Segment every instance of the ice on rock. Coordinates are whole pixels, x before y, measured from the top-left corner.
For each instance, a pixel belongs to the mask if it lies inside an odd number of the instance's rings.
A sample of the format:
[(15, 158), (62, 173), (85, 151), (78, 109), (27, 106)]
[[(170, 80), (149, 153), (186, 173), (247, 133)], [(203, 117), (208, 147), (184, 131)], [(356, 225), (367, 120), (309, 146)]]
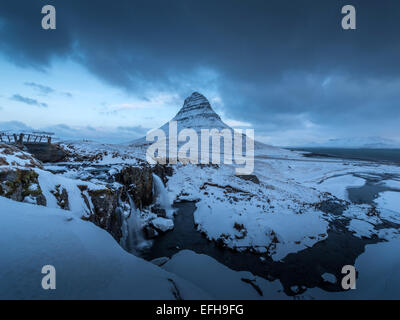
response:
[(322, 277), (324, 281), (328, 282), (333, 284), (337, 282), (337, 280), (336, 276), (330, 273), (325, 273), (320, 277)]
[(161, 218), (163, 217), (159, 217), (152, 220), (152, 225), (157, 229), (163, 232), (165, 232), (173, 229), (174, 227), (174, 223), (171, 219)]

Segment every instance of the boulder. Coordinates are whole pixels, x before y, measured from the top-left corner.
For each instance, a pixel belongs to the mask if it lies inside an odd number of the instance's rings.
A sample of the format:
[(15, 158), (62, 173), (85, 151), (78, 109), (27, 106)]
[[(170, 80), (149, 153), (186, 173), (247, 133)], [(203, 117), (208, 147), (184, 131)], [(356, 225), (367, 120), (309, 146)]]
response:
[(0, 196), (3, 196), (13, 200), (21, 202), (25, 201), (30, 203), (34, 203), (38, 205), (46, 206), (46, 199), (41, 190), (38, 180), (38, 174), (33, 170), (11, 169), (8, 169), (0, 171)]
[(158, 230), (162, 232), (166, 232), (173, 229), (174, 227), (174, 223), (171, 219), (161, 218), (163, 217), (159, 217), (157, 218), (152, 220), (151, 222), (154, 227)]
[(235, 175), (239, 178), (244, 180), (254, 182), (252, 183), (260, 184), (260, 182), (257, 176), (255, 175)]

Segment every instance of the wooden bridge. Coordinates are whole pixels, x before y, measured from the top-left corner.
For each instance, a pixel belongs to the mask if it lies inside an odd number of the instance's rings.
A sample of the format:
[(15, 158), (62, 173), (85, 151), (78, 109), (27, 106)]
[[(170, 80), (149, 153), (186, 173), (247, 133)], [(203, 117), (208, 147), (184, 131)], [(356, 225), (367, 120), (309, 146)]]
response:
[(55, 134), (51, 133), (43, 132), (18, 133), (0, 132), (0, 143), (12, 144), (16, 145), (33, 144), (37, 144), (46, 143), (51, 144), (52, 136)]

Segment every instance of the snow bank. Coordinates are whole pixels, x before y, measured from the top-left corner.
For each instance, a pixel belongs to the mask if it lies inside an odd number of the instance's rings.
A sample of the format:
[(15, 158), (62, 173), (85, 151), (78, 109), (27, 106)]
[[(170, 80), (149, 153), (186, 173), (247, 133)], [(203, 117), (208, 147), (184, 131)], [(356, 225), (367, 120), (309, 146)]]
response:
[(377, 206), (381, 213), (380, 214), (381, 218), (382, 218), (395, 223), (400, 223), (400, 192), (386, 191), (388, 192), (382, 192), (377, 199), (373, 200), (377, 205)]
[(277, 182), (277, 187), (263, 183), (259, 184), (241, 179), (235, 176), (233, 168), (222, 165), (218, 168), (187, 165), (178, 167), (168, 182), (168, 188), (171, 194), (182, 200), (197, 200), (194, 218), (199, 230), (205, 233), (210, 240), (222, 241), (228, 247), (243, 250), (251, 249), (261, 253), (267, 253), (276, 260), (284, 258), (287, 254), (305, 249), (326, 238), (328, 225), (322, 212), (316, 210), (304, 203), (303, 198), (314, 201), (319, 201), (313, 190), (292, 184)]
[[(59, 208), (56, 197), (53, 195), (52, 191), (54, 192), (57, 185), (66, 190), (68, 194), (69, 209), (80, 217), (81, 216), (86, 214), (89, 209), (87, 206), (81, 193), (82, 193), (78, 186), (87, 186), (88, 189), (93, 190), (103, 190), (107, 187), (103, 184), (98, 185), (93, 183), (76, 179), (71, 179), (58, 175), (56, 175), (44, 170), (37, 169), (35, 170), (39, 175), (38, 179), (42, 192), (46, 199), (47, 203), (47, 207), (54, 208)], [(91, 199), (90, 198), (86, 193), (87, 199)]]
[[(2, 209), (0, 215), (0, 299), (175, 299), (174, 292), (174, 285), (169, 279), (173, 280), (181, 296), (186, 299), (208, 298), (207, 294), (190, 283), (184, 280), (124, 251), (107, 232), (89, 222), (85, 222), (60, 209), (54, 209), (21, 203), (0, 197), (0, 205)], [(41, 271), (44, 265), (53, 265), (56, 269), (56, 290), (42, 290), (41, 285), (42, 276)]]
[[(189, 250), (183, 250), (176, 254), (167, 262), (162, 267), (164, 269), (190, 281), (194, 284), (202, 288), (210, 294), (213, 299), (241, 300), (246, 299), (256, 300), (263, 299), (287, 299), (290, 298), (283, 293), (281, 284), (278, 280), (271, 282), (256, 276), (248, 272), (240, 272), (234, 271), (223, 265), (207, 255), (199, 254)], [(253, 282), (252, 286), (249, 282)]]
[(316, 186), (317, 189), (323, 192), (328, 192), (340, 199), (344, 200), (348, 200), (348, 195), (347, 188), (352, 187), (360, 187), (365, 184), (365, 180), (361, 178), (356, 177), (352, 175), (343, 175), (345, 176), (333, 177), (328, 179), (317, 185)]
[(262, 215), (257, 212), (246, 212), (242, 208), (228, 207), (222, 203), (217, 202), (211, 203), (201, 203), (197, 204), (197, 209), (194, 214), (195, 222), (198, 226), (199, 230), (206, 232), (208, 238), (214, 240), (223, 239), (226, 245), (240, 250), (241, 248), (248, 249), (253, 248), (257, 251), (262, 252), (268, 252), (274, 260), (279, 260), (284, 258), (288, 253), (297, 252), (313, 245), (317, 242), (326, 238), (327, 234), (328, 222), (322, 218), (318, 212), (314, 211), (310, 211), (300, 214), (295, 214), (290, 212), (266, 213)]
[(151, 222), (154, 227), (159, 230), (163, 232), (165, 232), (174, 228), (174, 223), (171, 219), (161, 218), (163, 217), (160, 217), (153, 219)]
[(385, 186), (389, 187), (390, 188), (399, 189), (400, 191), (400, 181), (396, 180), (386, 180), (385, 182)]
[(369, 238), (370, 237), (376, 233), (374, 229), (374, 225), (373, 225), (368, 222), (362, 220), (352, 219), (349, 224), (348, 228), (349, 230), (354, 232), (354, 235), (360, 238), (365, 237)]

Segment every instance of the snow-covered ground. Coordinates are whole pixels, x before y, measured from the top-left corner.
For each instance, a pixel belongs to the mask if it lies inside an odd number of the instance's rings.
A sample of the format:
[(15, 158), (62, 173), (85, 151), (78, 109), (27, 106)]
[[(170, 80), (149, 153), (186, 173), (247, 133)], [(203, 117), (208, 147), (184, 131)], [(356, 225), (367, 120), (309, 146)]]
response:
[[(182, 251), (166, 263), (162, 268), (124, 251), (107, 232), (60, 209), (48, 208), (13, 201), (0, 196), (0, 206), (2, 210), (0, 217), (0, 283), (1, 287), (0, 299), (214, 299), (253, 299), (286, 298), (278, 281), (272, 283), (246, 272), (233, 271), (207, 256), (197, 254), (191, 251)], [(41, 273), (43, 266), (54, 265), (56, 272), (56, 290), (45, 290), (40, 286), (45, 275)], [(264, 291), (262, 295), (250, 284), (240, 280), (244, 278), (252, 281)]]
[[(202, 290), (184, 280), (124, 251), (106, 231), (102, 230), (89, 222), (85, 222), (62, 210), (21, 203), (0, 197), (1, 212), (0, 217), (0, 282), (1, 286), (0, 299), (147, 299), (174, 299), (174, 283), (184, 299), (208, 298), (207, 294)], [(53, 265), (56, 270), (56, 290), (42, 290), (41, 281), (44, 276), (41, 271), (44, 265)]]

